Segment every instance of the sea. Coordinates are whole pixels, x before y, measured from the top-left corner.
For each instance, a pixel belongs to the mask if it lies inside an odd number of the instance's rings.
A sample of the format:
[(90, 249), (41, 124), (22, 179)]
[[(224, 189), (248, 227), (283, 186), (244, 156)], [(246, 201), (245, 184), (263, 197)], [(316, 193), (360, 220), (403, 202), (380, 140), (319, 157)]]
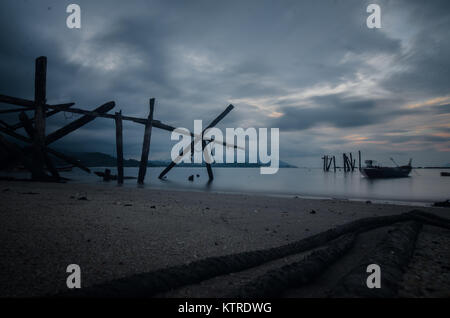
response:
[[(413, 169), (409, 177), (393, 179), (368, 179), (360, 174), (359, 171), (345, 173), (341, 171), (333, 172), (326, 172), (318, 168), (280, 168), (276, 174), (270, 175), (262, 175), (259, 168), (213, 168), (214, 180), (209, 183), (206, 168), (198, 168), (176, 167), (167, 174), (167, 179), (163, 180), (157, 179), (164, 167), (148, 167), (146, 176), (144, 188), (153, 189), (162, 189), (249, 194), (311, 198), (351, 200), (360, 200), (374, 202), (428, 206), (435, 202), (444, 201), (450, 198), (450, 177), (444, 177), (440, 176), (441, 169)], [(89, 174), (75, 167), (71, 172), (61, 172), (61, 175), (76, 183), (82, 183), (101, 184), (107, 186), (118, 186), (116, 181), (105, 182), (99, 177), (93, 173)], [(127, 167), (123, 169), (125, 176), (138, 177), (138, 167)], [(137, 179), (124, 180), (123, 187), (143, 187), (137, 185)], [(104, 171), (106, 167), (93, 167), (91, 171)], [(112, 167), (111, 174), (117, 174), (116, 168)], [(187, 180), (190, 175), (194, 176), (193, 181)]]

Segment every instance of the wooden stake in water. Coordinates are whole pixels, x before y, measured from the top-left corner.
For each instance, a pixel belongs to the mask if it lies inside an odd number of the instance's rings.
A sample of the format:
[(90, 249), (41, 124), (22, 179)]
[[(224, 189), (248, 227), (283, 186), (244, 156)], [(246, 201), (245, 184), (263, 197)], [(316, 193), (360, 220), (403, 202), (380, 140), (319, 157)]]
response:
[(138, 176), (138, 183), (143, 185), (145, 177), (148, 163), (148, 159), (150, 148), (151, 135), (152, 129), (152, 125), (154, 109), (155, 99), (151, 98), (149, 102), (150, 106), (150, 111), (145, 125), (145, 129), (142, 149), (141, 158)]
[(121, 111), (115, 113), (116, 134), (116, 138), (117, 160), (117, 169), (118, 173), (117, 180), (118, 184), (123, 184), (123, 179), (124, 175), (123, 168), (123, 144), (122, 123), (122, 116)]

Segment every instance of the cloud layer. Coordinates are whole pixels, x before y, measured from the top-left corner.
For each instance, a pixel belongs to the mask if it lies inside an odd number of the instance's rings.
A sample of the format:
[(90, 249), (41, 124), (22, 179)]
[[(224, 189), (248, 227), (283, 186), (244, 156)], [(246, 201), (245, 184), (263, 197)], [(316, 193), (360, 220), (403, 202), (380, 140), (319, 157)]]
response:
[[(280, 147), (282, 159), (301, 165), (318, 165), (322, 154), (361, 150), (368, 156), (385, 159), (395, 155), (400, 161), (413, 156), (421, 164), (444, 164), (450, 161), (450, 45), (448, 39), (450, 24), (450, 3), (446, 1), (378, 1), (382, 10), (382, 29), (369, 29), (365, 26), (367, 1), (276, 1), (272, 0), (220, 1), (77, 1), (82, 11), (82, 30), (70, 30), (65, 26), (67, 1), (1, 1), (0, 6), (0, 33), (3, 43), (0, 53), (0, 93), (28, 98), (33, 98), (33, 81), (34, 59), (42, 54), (48, 56), (48, 100), (52, 103), (75, 101), (78, 107), (93, 108), (112, 99), (126, 115), (146, 117), (148, 112), (148, 98), (157, 97), (155, 117), (171, 125), (192, 128), (194, 119), (211, 120), (231, 102), (237, 107), (219, 127), (279, 127), (281, 135)], [(112, 121), (100, 119), (58, 142), (57, 147), (74, 150), (114, 152), (114, 127)], [(125, 156), (139, 157), (143, 127), (136, 124), (125, 124)], [(169, 158), (172, 143), (167, 132), (157, 131), (152, 137), (151, 157), (157, 159)], [(53, 130), (71, 120), (61, 114), (48, 121), (48, 129)], [(15, 121), (16, 115), (4, 116), (9, 121)]]

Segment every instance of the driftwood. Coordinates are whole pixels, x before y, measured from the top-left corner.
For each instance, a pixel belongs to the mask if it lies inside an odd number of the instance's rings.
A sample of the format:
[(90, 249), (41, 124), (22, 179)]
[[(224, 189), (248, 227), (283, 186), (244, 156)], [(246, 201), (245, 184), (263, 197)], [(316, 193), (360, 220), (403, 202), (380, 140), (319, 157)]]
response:
[(415, 221), (450, 229), (450, 220), (420, 211), (415, 210), (404, 214), (365, 218), (354, 221), (283, 246), (216, 257), (212, 257), (178, 266), (170, 267), (146, 273), (137, 274), (79, 290), (66, 293), (59, 296), (88, 297), (148, 297), (190, 284), (194, 284), (214, 277), (244, 270), (287, 256), (300, 253), (320, 247), (346, 234), (358, 234), (366, 231), (400, 222)]

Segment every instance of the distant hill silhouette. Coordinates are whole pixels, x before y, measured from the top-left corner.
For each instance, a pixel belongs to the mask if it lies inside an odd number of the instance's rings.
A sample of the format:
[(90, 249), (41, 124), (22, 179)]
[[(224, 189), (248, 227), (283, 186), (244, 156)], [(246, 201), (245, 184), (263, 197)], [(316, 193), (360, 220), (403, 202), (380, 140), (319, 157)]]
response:
[[(88, 167), (116, 167), (116, 158), (110, 155), (104, 153), (98, 152), (82, 152), (80, 153), (71, 153), (70, 155), (77, 159), (84, 165)], [(263, 166), (267, 166), (266, 164), (256, 163), (220, 163), (214, 163), (213, 166), (216, 167), (238, 168), (242, 167), (249, 168), (257, 168)], [(168, 160), (149, 160), (147, 166), (150, 167), (163, 167), (167, 166), (171, 162)], [(139, 167), (139, 161), (134, 159), (124, 159), (124, 167)], [(206, 165), (204, 164), (195, 164), (197, 163), (189, 164), (185, 163), (181, 163), (176, 166), (183, 167), (201, 167)], [(279, 168), (298, 168), (295, 166), (287, 163), (280, 160)]]

